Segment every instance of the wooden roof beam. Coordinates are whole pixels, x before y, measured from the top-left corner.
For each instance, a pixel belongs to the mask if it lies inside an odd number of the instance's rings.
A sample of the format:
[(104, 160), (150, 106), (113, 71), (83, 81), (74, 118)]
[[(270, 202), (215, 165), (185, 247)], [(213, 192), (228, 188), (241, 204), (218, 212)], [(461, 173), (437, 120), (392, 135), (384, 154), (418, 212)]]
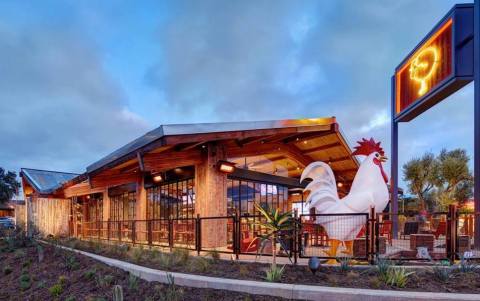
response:
[(196, 142), (187, 144), (182, 146), (175, 147), (175, 150), (178, 151), (185, 151), (193, 149), (202, 145), (206, 143), (206, 141), (199, 141), (201, 142)]
[(313, 162), (314, 160), (300, 151), (301, 150), (292, 145), (284, 145), (280, 147), (286, 152), (286, 153), (288, 157), (299, 163), (304, 166), (306, 166)]
[(322, 132), (313, 132), (299, 133), (295, 136), (291, 136), (285, 139), (283, 139), (283, 143), (288, 144), (298, 142), (305, 139), (311, 139), (318, 138), (333, 134), (336, 132), (331, 128), (332, 129)]
[(306, 154), (311, 154), (320, 151), (322, 151), (337, 147), (341, 146), (342, 144), (339, 142), (335, 142), (333, 143), (324, 145), (309, 149), (303, 151), (305, 155)]

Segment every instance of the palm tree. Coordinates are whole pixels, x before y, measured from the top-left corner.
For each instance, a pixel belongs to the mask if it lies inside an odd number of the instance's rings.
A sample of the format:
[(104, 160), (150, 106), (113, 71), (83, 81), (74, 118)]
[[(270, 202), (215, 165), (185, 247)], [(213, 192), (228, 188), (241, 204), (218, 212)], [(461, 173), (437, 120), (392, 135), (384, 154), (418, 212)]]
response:
[(258, 225), (264, 232), (254, 239), (260, 239), (264, 241), (270, 240), (272, 247), (272, 264), (273, 268), (276, 268), (276, 244), (279, 239), (279, 235), (282, 231), (287, 233), (292, 232), (296, 224), (296, 221), (293, 217), (291, 212), (280, 213), (278, 209), (269, 209), (267, 205), (265, 208), (258, 204), (259, 203), (254, 203), (255, 208), (257, 209), (264, 218), (264, 221), (255, 221), (253, 225)]

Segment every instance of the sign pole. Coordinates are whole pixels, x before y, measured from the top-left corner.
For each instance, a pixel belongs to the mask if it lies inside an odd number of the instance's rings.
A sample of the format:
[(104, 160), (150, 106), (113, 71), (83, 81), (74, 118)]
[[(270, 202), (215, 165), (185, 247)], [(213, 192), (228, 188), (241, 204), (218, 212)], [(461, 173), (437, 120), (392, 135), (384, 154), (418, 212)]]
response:
[(393, 238), (396, 239), (398, 238), (398, 123), (395, 119), (396, 110), (395, 107), (396, 103), (395, 98), (395, 76), (393, 76), (391, 80), (391, 104), (392, 108), (391, 110), (392, 114), (391, 118), (391, 167), (390, 190), (391, 210), (392, 216), (393, 234)]
[(474, 5), (474, 201), (475, 219), (474, 242), (475, 249), (480, 249), (480, 120), (480, 56), (480, 0), (475, 0)]

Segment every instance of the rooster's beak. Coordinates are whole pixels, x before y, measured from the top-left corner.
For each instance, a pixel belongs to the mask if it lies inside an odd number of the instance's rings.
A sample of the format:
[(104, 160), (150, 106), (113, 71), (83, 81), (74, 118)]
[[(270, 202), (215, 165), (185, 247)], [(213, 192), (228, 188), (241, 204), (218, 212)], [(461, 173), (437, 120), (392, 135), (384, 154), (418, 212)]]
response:
[(380, 156), (379, 159), (381, 162), (385, 162), (389, 159), (385, 156)]

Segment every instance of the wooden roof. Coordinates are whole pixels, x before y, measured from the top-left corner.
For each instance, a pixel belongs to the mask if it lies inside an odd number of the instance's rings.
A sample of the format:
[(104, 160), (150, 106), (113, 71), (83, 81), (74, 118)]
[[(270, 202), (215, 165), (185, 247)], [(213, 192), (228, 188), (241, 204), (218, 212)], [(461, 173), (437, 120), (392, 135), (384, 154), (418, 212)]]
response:
[(351, 156), (351, 150), (341, 133), (334, 117), (326, 118), (283, 120), (255, 122), (238, 122), (180, 125), (164, 125), (148, 133), (89, 166), (86, 173), (69, 182), (64, 188), (83, 181), (88, 178), (93, 187), (110, 186), (122, 184), (129, 181), (137, 181), (139, 172), (162, 172), (173, 168), (198, 164), (202, 161), (202, 153), (207, 143), (216, 143), (222, 145), (225, 149), (228, 159), (236, 163), (238, 167), (276, 175), (298, 178), (303, 170), (309, 163), (319, 160), (329, 163), (334, 171), (337, 177), (347, 185), (352, 181), (359, 165), (356, 159)]

